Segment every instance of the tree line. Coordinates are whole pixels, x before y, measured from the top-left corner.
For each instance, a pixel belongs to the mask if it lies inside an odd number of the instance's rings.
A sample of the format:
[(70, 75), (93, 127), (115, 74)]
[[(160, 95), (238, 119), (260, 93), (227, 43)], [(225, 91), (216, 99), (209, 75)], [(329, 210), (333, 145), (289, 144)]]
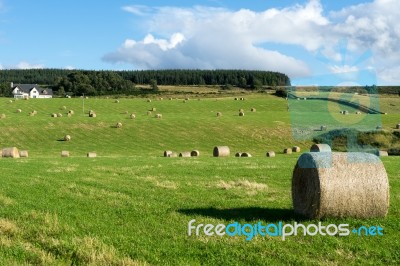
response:
[(50, 87), (60, 95), (68, 94), (73, 95), (113, 95), (120, 94), (131, 95), (140, 93), (139, 85), (150, 85), (153, 90), (157, 90), (157, 85), (172, 85), (176, 86), (187, 85), (211, 86), (219, 85), (227, 89), (234, 87), (238, 87), (246, 89), (256, 89), (266, 86), (285, 86), (290, 85), (290, 80), (288, 76), (282, 73), (266, 71), (238, 70), (143, 70), (121, 71), (99, 71), (77, 70), (47, 69), (39, 69), (17, 70), (11, 69), (9, 70), (0, 70), (0, 96), (8, 96), (10, 93), (10, 82), (29, 84), (39, 84), (45, 87)]

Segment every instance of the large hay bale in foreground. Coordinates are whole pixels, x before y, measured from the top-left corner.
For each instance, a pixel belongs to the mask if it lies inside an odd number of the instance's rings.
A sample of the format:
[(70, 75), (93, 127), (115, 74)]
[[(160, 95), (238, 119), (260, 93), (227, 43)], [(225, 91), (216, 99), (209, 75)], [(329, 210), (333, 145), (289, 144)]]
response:
[(88, 158), (96, 158), (97, 156), (98, 155), (94, 152), (88, 152), (87, 155)]
[(230, 156), (230, 150), (228, 146), (216, 146), (215, 148), (214, 146), (213, 152), (213, 156), (216, 157), (226, 157)]
[(19, 151), (19, 156), (22, 158), (28, 158), (29, 156), (29, 154), (27, 150), (23, 150)]
[(2, 157), (13, 158), (18, 158), (20, 157), (19, 152), (19, 150), (15, 147), (11, 147), (7, 148), (3, 148), (2, 151)]
[(273, 151), (268, 151), (266, 154), (267, 157), (275, 157), (275, 152)]
[(179, 153), (179, 157), (191, 157), (191, 152), (187, 151)]
[(293, 172), (292, 183), (292, 195), (293, 205), (295, 213), (300, 214), (312, 219), (316, 219), (328, 217), (348, 217), (363, 218), (382, 217), (386, 216), (389, 206), (389, 187), (388, 178), (384, 166), (378, 157), (372, 154), (366, 153), (351, 153), (325, 152), (315, 153), (311, 152), (302, 154), (299, 158)]
[(170, 156), (173, 152), (168, 150), (166, 151), (164, 151), (164, 157), (169, 157), (169, 154)]
[(331, 152), (331, 147), (327, 144), (313, 144), (310, 149), (310, 152)]
[(191, 150), (191, 157), (198, 157), (200, 154), (201, 153), (197, 150), (193, 150), (192, 152)]
[(292, 148), (292, 152), (293, 152), (297, 153), (301, 151), (301, 148), (297, 146), (295, 146)]
[(285, 148), (283, 152), (285, 154), (292, 154), (292, 149), (290, 148)]
[(69, 157), (70, 155), (69, 151), (62, 151), (61, 153), (61, 157)]
[(64, 137), (64, 141), (70, 141), (71, 140), (71, 136), (69, 135), (65, 135)]

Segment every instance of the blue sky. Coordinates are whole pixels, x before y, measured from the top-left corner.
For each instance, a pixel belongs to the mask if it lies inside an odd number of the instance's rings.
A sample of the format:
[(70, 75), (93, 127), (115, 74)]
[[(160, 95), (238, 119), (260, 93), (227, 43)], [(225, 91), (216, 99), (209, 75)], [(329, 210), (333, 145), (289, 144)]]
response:
[(138, 1), (50, 0), (0, 0), (0, 69), (25, 68), (109, 69), (113, 70), (182, 68), (211, 69), (250, 69), (278, 71), (288, 74), (294, 85), (322, 85), (359, 84), (400, 85), (400, 32), (397, 20), (400, 15), (400, 4), (397, 0), (331, 1), (318, 0), (296, 1), (291, 0), (237, 1), (218, 0), (198, 1), (191, 0), (159, 1)]

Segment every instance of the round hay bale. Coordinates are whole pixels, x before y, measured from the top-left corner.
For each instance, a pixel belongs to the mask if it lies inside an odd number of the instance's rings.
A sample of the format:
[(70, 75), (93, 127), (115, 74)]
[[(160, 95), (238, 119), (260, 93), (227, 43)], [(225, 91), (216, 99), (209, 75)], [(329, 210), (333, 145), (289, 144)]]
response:
[(122, 124), (123, 123), (119, 122), (114, 126), (117, 128), (122, 128)]
[(164, 99), (161, 97), (158, 99), (161, 101)]
[(10, 147), (8, 148), (3, 148), (2, 151), (2, 157), (11, 158), (19, 158), (20, 156), (19, 157), (19, 152), (17, 148), (15, 147)]
[(63, 116), (60, 112), (59, 114), (58, 112), (57, 117), (62, 117)]
[(213, 152), (213, 156), (216, 157), (226, 157), (230, 156), (230, 150), (228, 146), (216, 146), (215, 148), (214, 146)]
[(162, 118), (162, 114), (156, 114), (155, 118), (160, 119)]
[(379, 157), (384, 157), (389, 156), (387, 151), (380, 150), (378, 153)]
[(191, 152), (187, 151), (179, 153), (179, 157), (191, 157)]
[(360, 111), (356, 111), (355, 113), (356, 115), (360, 115), (362, 113)]
[(115, 103), (119, 103), (120, 101), (119, 100), (115, 100)]
[(244, 101), (246, 99), (242, 97), (242, 98), (239, 99), (242, 101)]
[(251, 112), (256, 112), (256, 109), (255, 108), (251, 108)]
[(136, 117), (136, 116), (133, 112), (130, 116), (131, 119), (135, 119)]
[(173, 100), (174, 99), (170, 97), (169, 100)]
[(72, 117), (72, 114), (71, 113), (67, 113), (67, 117)]
[(57, 114), (54, 113), (50, 116), (53, 117), (57, 117)]
[(0, 117), (0, 119), (5, 119), (6, 117), (6, 115), (5, 114), (1, 114)]
[(191, 157), (198, 157), (200, 154), (201, 153), (197, 150), (193, 150), (192, 152), (191, 150)]
[(244, 112), (239, 112), (239, 116), (244, 116)]
[(292, 153), (293, 152), (297, 153), (301, 151), (300, 147), (296, 146), (295, 145), (292, 149)]
[(96, 118), (97, 116), (97, 114), (93, 112), (93, 113), (90, 114), (89, 117)]
[(71, 136), (69, 135), (65, 135), (64, 137), (64, 141), (70, 141), (71, 140)]
[(62, 151), (61, 153), (61, 157), (69, 157), (70, 155), (69, 151)]
[(235, 157), (241, 157), (242, 153), (241, 152), (237, 152), (235, 155)]
[(28, 158), (29, 156), (28, 151), (26, 150), (21, 150), (23, 151), (19, 151), (19, 156), (22, 158)]
[(152, 102), (152, 100), (150, 99), (148, 99), (147, 102)]
[(156, 108), (154, 107), (149, 111), (155, 112), (156, 110)]
[(124, 111), (123, 114), (128, 114), (129, 112), (128, 111)]
[(9, 100), (9, 103), (13, 103), (13, 100)]
[(89, 116), (94, 113), (96, 113), (92, 110), (89, 110), (88, 112)]
[(324, 153), (305, 153), (300, 156), (294, 169), (292, 179), (292, 196), (294, 212), (312, 219), (318, 219), (328, 217), (338, 217), (342, 218), (347, 217), (364, 218), (383, 217), (387, 215), (389, 204), (389, 189), (388, 178), (384, 166), (378, 157), (372, 154), (355, 152), (345, 153), (334, 152), (332, 153), (322, 152)]
[(275, 157), (275, 152), (273, 151), (268, 151), (266, 154), (267, 157)]
[(34, 112), (30, 112), (29, 115), (30, 116), (35, 116), (35, 113)]
[(173, 152), (166, 157), (178, 157), (178, 154), (175, 152)]
[(170, 157), (168, 156), (174, 152), (168, 150), (166, 150), (168, 151), (164, 151), (164, 157)]
[(18, 113), (22, 113), (22, 110), (21, 109), (17, 109), (16, 112)]
[(285, 148), (283, 152), (285, 154), (292, 154), (292, 149), (290, 148)]
[(327, 144), (313, 144), (310, 149), (310, 152), (331, 152), (331, 147)]
[(327, 130), (327, 126), (323, 126), (323, 124), (320, 128), (321, 131), (326, 131)]
[(396, 129), (400, 129), (400, 124), (397, 124), (396, 127)]
[(97, 156), (98, 155), (94, 152), (88, 152), (87, 155), (88, 158), (96, 158)]
[(252, 155), (251, 154), (247, 152), (243, 152), (240, 157), (252, 157)]
[(190, 100), (189, 97), (186, 97), (185, 100), (188, 101)]
[(68, 113), (72, 115), (74, 115), (74, 111), (73, 110), (69, 110)]
[(151, 111), (147, 111), (147, 115), (150, 116), (152, 115), (152, 112)]
[(236, 101), (239, 99), (236, 97), (233, 99)]
[(221, 117), (222, 115), (222, 113), (220, 112), (218, 112), (216, 113), (217, 117)]
[(239, 109), (239, 112), (244, 112), (244, 109), (240, 108), (242, 109)]
[(346, 110), (344, 110), (343, 113), (343, 115), (348, 115), (350, 113)]
[(37, 115), (39, 113), (35, 110), (34, 110), (31, 112), (35, 115)]

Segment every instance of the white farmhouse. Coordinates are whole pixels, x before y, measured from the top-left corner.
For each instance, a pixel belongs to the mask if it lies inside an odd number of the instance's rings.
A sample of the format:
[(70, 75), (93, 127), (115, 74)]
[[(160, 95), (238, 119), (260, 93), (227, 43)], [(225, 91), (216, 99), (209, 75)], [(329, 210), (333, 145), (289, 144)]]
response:
[(51, 98), (53, 97), (53, 93), (52, 89), (46, 89), (40, 88), (40, 86), (36, 84), (17, 84), (11, 83), (12, 95), (13, 93), (14, 98)]

